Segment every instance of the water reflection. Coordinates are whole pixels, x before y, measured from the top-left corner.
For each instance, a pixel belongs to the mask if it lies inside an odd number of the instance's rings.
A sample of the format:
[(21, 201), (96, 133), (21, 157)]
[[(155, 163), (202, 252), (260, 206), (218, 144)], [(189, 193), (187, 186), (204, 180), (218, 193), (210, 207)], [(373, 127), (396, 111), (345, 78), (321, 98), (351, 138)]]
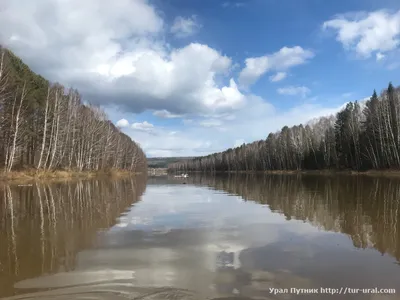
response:
[(0, 297), (10, 295), (17, 291), (13, 288), (13, 284), (23, 279), (32, 278), (45, 274), (71, 271), (76, 267), (77, 253), (82, 250), (95, 244), (97, 232), (101, 230), (106, 230), (116, 224), (116, 218), (141, 196), (145, 188), (145, 179), (130, 178), (122, 180), (92, 180), (49, 184), (37, 183), (29, 185), (0, 185)]
[[(185, 178), (185, 185), (173, 178), (154, 178), (149, 181), (143, 199), (125, 211), (115, 224), (108, 224), (111, 228), (95, 235), (96, 247), (82, 247), (75, 251), (73, 269), (65, 270), (46, 276), (45, 272), (17, 282), (16, 287), (24, 291), (41, 290), (30, 295), (24, 295), (25, 299), (95, 299), (204, 299), (228, 297), (237, 297), (257, 299), (399, 299), (398, 295), (343, 295), (336, 297), (324, 294), (311, 295), (271, 294), (268, 288), (335, 288), (339, 287), (366, 288), (388, 288), (400, 290), (400, 268), (398, 264), (398, 197), (399, 181), (395, 179), (361, 177), (261, 176), (199, 177)], [(39, 203), (36, 215), (45, 220), (54, 220), (48, 213), (46, 198), (42, 190), (43, 214)], [(114, 196), (120, 188), (110, 192), (109, 198)], [(11, 238), (8, 247), (14, 247)]]
[(254, 201), (261, 204), (267, 204), (272, 211), (283, 214), (287, 220), (295, 219), (304, 221), (328, 231), (333, 231), (348, 234), (356, 248), (374, 248), (382, 254), (388, 253), (400, 261), (400, 225), (399, 221), (400, 191), (400, 179), (394, 178), (359, 176), (301, 176), (279, 175), (271, 176), (238, 175), (226, 177), (216, 177), (198, 176), (189, 179), (192, 183), (209, 186), (218, 190), (223, 190), (229, 193), (241, 196), (245, 201)]

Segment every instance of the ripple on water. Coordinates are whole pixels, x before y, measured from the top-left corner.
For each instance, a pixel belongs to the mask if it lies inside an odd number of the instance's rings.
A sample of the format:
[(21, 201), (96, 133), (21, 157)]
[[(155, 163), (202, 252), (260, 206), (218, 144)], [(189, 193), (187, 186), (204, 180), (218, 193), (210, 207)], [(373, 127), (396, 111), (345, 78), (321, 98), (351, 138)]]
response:
[[(154, 288), (136, 287), (132, 285), (129, 281), (123, 280), (111, 282), (77, 286), (38, 292), (6, 298), (2, 300), (32, 300), (36, 299), (47, 300), (118, 300), (126, 299), (147, 300), (196, 300), (211, 299), (206, 297), (198, 295), (190, 290), (167, 287)], [(219, 299), (224, 300), (234, 299), (239, 300), (251, 300), (251, 298), (243, 297), (232, 297), (214, 298), (215, 300)], [(263, 299), (268, 300), (268, 298), (264, 298)]]

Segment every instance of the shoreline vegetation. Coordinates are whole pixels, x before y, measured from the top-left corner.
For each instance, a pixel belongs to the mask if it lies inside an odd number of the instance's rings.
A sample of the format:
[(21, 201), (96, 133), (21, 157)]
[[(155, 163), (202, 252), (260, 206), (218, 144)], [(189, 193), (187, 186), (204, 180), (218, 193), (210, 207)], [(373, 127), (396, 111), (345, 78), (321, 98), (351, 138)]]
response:
[(180, 173), (189, 173), (193, 171), (213, 172), (255, 172), (278, 173), (313, 173), (317, 174), (338, 173), (376, 175), (396, 175), (400, 173), (400, 87), (395, 87), (391, 83), (378, 95), (375, 90), (369, 99), (346, 103), (340, 111), (334, 115), (316, 118), (306, 123), (291, 127), (285, 126), (279, 131), (269, 134), (265, 139), (246, 144), (220, 152), (175, 163), (169, 165), (169, 172)]
[(116, 169), (93, 171), (64, 170), (40, 170), (31, 169), (27, 170), (14, 171), (8, 172), (0, 171), (0, 182), (6, 183), (13, 182), (38, 181), (42, 180), (51, 181), (64, 180), (85, 179), (106, 177), (111, 178), (116, 178), (132, 176), (141, 175), (143, 172), (134, 172), (127, 170), (120, 170)]
[[(364, 175), (373, 176), (396, 177), (396, 176), (400, 177), (400, 170), (369, 170), (365, 171), (343, 170), (332, 170), (327, 169), (323, 170), (284, 170), (250, 171), (217, 171), (210, 174), (229, 174), (258, 175), (330, 175)], [(197, 171), (190, 171), (189, 174), (209, 174), (211, 172)], [(167, 173), (171, 175), (171, 172)]]
[(53, 83), (32, 71), (22, 60), (9, 50), (0, 45), (0, 180), (87, 177), (110, 174), (114, 176), (124, 174), (147, 173), (147, 160), (144, 152), (139, 145), (112, 123), (103, 109), (99, 106), (88, 103), (77, 90), (70, 87), (65, 87), (59, 83)]

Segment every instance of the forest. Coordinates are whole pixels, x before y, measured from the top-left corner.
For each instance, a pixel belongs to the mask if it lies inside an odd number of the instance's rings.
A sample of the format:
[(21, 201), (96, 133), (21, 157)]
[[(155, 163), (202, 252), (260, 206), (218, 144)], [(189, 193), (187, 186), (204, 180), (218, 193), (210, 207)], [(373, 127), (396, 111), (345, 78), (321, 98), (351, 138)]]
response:
[(195, 157), (147, 157), (148, 167), (149, 168), (167, 168), (169, 164), (171, 164), (177, 162), (194, 158)]
[(257, 141), (218, 153), (170, 164), (168, 172), (188, 172), (192, 171), (213, 172), (245, 172), (268, 171), (321, 170), (352, 170), (356, 171), (400, 169), (400, 87), (395, 88), (392, 83), (378, 95), (374, 90), (372, 97), (364, 103), (350, 102), (334, 116), (322, 117), (305, 125), (294, 126), (290, 128), (286, 126), (276, 133), (270, 133), (266, 139)]
[(16, 170), (23, 170), (30, 169), (51, 171), (56, 170), (93, 171), (116, 169), (138, 172), (145, 172), (147, 167), (146, 156), (141, 148), (110, 121), (105, 113), (100, 107), (90, 104), (86, 104), (77, 90), (72, 88), (67, 88), (58, 83), (52, 83), (35, 73), (19, 58), (9, 50), (0, 46), (0, 169), (7, 173)]

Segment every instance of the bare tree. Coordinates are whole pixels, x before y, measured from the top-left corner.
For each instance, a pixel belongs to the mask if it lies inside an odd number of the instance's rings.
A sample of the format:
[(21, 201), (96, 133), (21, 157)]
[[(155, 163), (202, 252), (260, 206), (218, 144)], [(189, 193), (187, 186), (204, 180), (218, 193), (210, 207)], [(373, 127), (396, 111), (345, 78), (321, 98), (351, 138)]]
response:
[(46, 100), (44, 116), (43, 132), (43, 136), (41, 149), (38, 163), (37, 168), (38, 169), (42, 168), (41, 167), (42, 160), (46, 142), (47, 129), (48, 115), (49, 100), (50, 96), (50, 90), (51, 92), (50, 85), (48, 88)]
[(109, 121), (106, 114), (100, 107), (92, 105), (83, 105), (80, 94), (71, 88), (66, 95), (64, 87), (59, 83), (52, 84), (33, 72), (17, 57), (12, 52), (0, 47), (0, 159), (3, 163), (5, 172), (9, 172), (16, 167), (22, 168), (33, 167), (37, 169), (52, 170), (56, 169), (97, 170), (111, 168), (119, 168), (143, 172), (147, 169), (146, 157), (141, 148), (131, 138), (124, 134)]
[[(19, 136), (19, 131), (21, 124), (22, 120), (21, 116), (22, 108), (23, 103), (27, 93), (26, 88), (26, 82), (24, 82), (19, 98), (19, 104), (17, 104), (18, 99), (17, 94), (15, 95), (13, 104), (12, 109), (12, 117), (13, 133), (12, 143), (9, 151), (7, 151), (6, 164), (6, 172), (10, 172), (13, 166), (14, 161), (17, 148), (18, 144), (17, 144)], [(14, 110), (15, 112), (15, 119), (14, 116)]]

